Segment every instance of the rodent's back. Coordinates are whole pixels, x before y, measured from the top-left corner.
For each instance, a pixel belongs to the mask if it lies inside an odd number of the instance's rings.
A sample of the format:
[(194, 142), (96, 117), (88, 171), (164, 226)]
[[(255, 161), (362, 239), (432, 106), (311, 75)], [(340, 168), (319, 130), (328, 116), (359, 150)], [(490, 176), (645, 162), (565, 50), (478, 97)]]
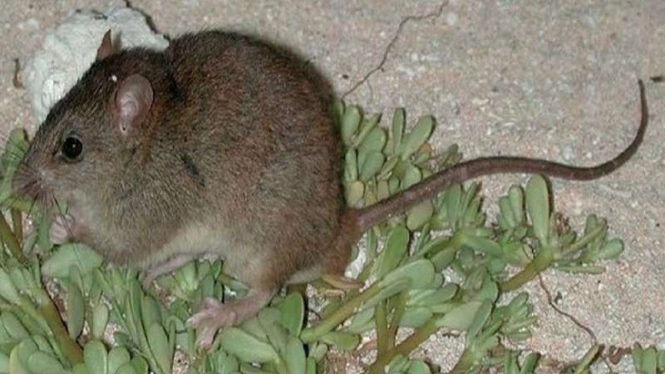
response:
[[(290, 258), (298, 268), (320, 262), (320, 252), (336, 237), (343, 204), (338, 176), (339, 153), (337, 135), (329, 113), (330, 104), (316, 79), (312, 77), (302, 62), (266, 44), (241, 35), (213, 31), (181, 36), (165, 52), (172, 67), (172, 73), (180, 92), (179, 120), (172, 124), (181, 128), (173, 133), (180, 137), (182, 165), (193, 187), (203, 190), (208, 202), (204, 208), (210, 216), (220, 216), (227, 228), (239, 232), (238, 245), (256, 243), (260, 246), (280, 241), (289, 241), (293, 252), (281, 256), (288, 262)], [(163, 137), (170, 132), (161, 132)]]

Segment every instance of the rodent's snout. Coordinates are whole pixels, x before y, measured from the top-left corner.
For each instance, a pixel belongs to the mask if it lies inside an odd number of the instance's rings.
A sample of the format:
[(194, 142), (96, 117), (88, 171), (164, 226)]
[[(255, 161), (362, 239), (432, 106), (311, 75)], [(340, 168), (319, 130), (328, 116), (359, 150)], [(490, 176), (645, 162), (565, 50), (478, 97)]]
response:
[(12, 187), (15, 194), (20, 198), (28, 198), (31, 200), (41, 200), (46, 201), (45, 197), (48, 193), (44, 187), (43, 173), (31, 162), (30, 154), (26, 154), (23, 159), (19, 162), (18, 166), (13, 176)]
[(13, 191), (19, 196), (27, 195), (31, 187), (34, 183), (30, 182), (35, 180), (34, 172), (31, 172), (30, 167), (27, 162), (25, 156), (19, 163), (17, 168), (14, 173), (12, 183)]

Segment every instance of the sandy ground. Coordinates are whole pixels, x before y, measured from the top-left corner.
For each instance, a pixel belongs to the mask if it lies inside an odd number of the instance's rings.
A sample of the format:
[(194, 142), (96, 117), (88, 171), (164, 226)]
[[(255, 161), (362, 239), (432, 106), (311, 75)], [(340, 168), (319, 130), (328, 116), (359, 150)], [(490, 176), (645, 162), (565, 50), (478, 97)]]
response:
[[(549, 306), (543, 288), (536, 283), (530, 289), (541, 322), (528, 346), (548, 356), (553, 369), (584, 354), (595, 338), (601, 344), (629, 347), (636, 343), (665, 345), (665, 248), (665, 191), (665, 157), (662, 144), (665, 140), (664, 115), (665, 84), (654, 83), (648, 78), (665, 74), (665, 0), (605, 1), (601, 0), (531, 1), (527, 0), (471, 1), (320, 1), (134, 0), (132, 5), (150, 15), (158, 31), (169, 35), (215, 27), (245, 31), (276, 40), (295, 49), (326, 73), (340, 95), (346, 94), (346, 101), (363, 105), (367, 112), (382, 111), (390, 113), (395, 106), (405, 106), (412, 119), (431, 112), (439, 119), (434, 139), (439, 150), (456, 141), (468, 157), (496, 154), (522, 154), (589, 166), (612, 157), (630, 142), (639, 120), (637, 78), (646, 79), (652, 121), (641, 150), (626, 167), (603, 179), (588, 183), (553, 181), (556, 208), (569, 216), (578, 229), (587, 213), (595, 212), (609, 220), (613, 234), (624, 238), (627, 250), (619, 261), (608, 265), (606, 273), (596, 276), (574, 276), (551, 272), (542, 277), (558, 308), (574, 317), (576, 322)], [(73, 9), (83, 7), (107, 10), (108, 0), (3, 0), (0, 15), (0, 122), (4, 135), (13, 126), (37, 127), (24, 91), (12, 86), (15, 58), (24, 61), (39, 47), (46, 29), (55, 25)], [(426, 352), (434, 362), (449, 365), (460, 343), (443, 338), (430, 342)], [(513, 182), (525, 180), (524, 176), (504, 176), (484, 180), (484, 193), (490, 203)]]

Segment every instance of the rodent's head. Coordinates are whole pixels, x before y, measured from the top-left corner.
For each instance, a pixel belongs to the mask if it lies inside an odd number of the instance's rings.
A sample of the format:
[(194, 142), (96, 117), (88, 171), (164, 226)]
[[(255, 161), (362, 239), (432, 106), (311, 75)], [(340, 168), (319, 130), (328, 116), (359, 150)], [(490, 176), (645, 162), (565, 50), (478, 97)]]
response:
[(118, 175), (133, 156), (141, 137), (141, 127), (150, 118), (154, 95), (151, 83), (142, 73), (141, 64), (123, 62), (122, 56), (113, 56), (105, 60), (111, 50), (104, 44), (111, 39), (106, 37), (98, 52), (98, 59), (75, 86), (54, 106), (34, 137), (14, 176), (14, 189), (19, 196), (25, 196), (49, 207), (54, 201), (54, 197), (69, 202), (82, 198), (91, 198), (90, 193), (105, 194), (103, 181)]

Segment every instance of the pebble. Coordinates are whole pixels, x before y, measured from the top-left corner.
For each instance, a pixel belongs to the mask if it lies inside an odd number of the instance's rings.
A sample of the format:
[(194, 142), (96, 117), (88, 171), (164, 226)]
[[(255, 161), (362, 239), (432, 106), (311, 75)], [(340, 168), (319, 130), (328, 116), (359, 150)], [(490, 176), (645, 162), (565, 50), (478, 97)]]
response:
[(454, 26), (458, 23), (459, 17), (456, 13), (452, 12), (451, 12), (446, 15), (446, 23), (450, 26)]

